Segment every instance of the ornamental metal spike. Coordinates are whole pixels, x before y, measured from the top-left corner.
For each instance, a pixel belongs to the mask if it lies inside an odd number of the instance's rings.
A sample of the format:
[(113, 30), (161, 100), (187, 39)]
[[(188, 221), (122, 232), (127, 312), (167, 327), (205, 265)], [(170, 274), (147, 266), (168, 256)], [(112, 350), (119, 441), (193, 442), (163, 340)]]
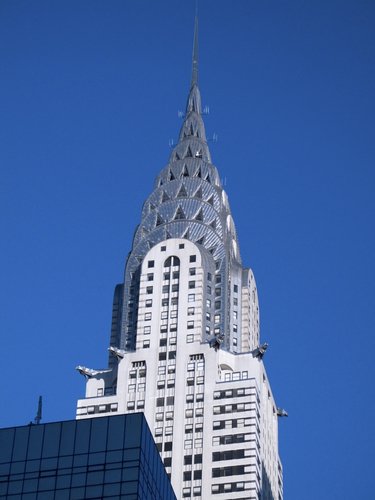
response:
[(198, 18), (197, 11), (195, 15), (194, 32), (193, 48), (192, 59), (192, 68), (191, 87), (198, 84)]

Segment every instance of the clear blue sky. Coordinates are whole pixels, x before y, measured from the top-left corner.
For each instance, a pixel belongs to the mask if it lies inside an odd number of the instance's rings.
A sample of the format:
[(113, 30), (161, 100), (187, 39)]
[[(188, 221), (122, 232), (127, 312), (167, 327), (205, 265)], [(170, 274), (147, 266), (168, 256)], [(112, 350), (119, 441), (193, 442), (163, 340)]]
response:
[[(209, 137), (216, 131), (220, 139), (210, 150), (226, 186), (238, 232), (243, 262), (254, 269), (260, 295), (262, 339), (271, 343), (265, 361), (278, 405), (289, 410), (289, 418), (279, 421), (280, 451), (285, 470), (285, 500), (353, 500), (374, 498), (375, 431), (374, 230), (375, 3), (370, 0), (235, 0), (200, 0), (200, 86), (204, 103), (211, 107), (205, 122)], [(58, 0), (1, 0), (0, 5), (0, 159), (1, 393), (0, 427), (25, 424), (34, 418), (39, 394), (44, 395), (44, 421), (74, 418), (76, 399), (84, 394), (84, 380), (73, 369), (78, 363), (97, 368), (106, 366), (113, 286), (122, 280), (124, 264), (143, 202), (151, 190), (155, 176), (168, 160), (170, 139), (177, 136), (180, 124), (177, 111), (185, 106), (190, 74), (194, 4), (187, 0)]]

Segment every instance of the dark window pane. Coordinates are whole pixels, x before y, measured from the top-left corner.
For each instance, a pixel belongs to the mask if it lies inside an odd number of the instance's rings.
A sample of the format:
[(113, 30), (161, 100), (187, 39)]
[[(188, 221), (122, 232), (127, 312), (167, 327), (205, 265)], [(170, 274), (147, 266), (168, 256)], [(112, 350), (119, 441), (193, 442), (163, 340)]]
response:
[(14, 435), (15, 433), (14, 429), (3, 429), (1, 430), (0, 431), (0, 463), (2, 463), (10, 460), (12, 452)]
[(30, 427), (20, 427), (16, 428), (12, 460), (24, 460), (26, 457), (28, 436)]
[(75, 453), (87, 453), (89, 444), (90, 429), (91, 425), (92, 419), (83, 420), (79, 421), (79, 425), (77, 427), (75, 446)]
[(45, 427), (43, 447), (42, 456), (45, 457), (49, 457), (58, 456), (59, 450), (60, 437), (61, 429), (61, 423), (54, 423), (52, 424), (47, 424)]
[(35, 425), (30, 427), (30, 431), (28, 449), (27, 459), (36, 459), (41, 457), (43, 438), (44, 426)]
[(73, 421), (63, 422), (61, 429), (61, 436), (60, 455), (69, 455), (73, 453), (74, 447), (74, 443), (76, 427), (77, 422)]
[(119, 419), (115, 416), (109, 419), (108, 431), (108, 435), (107, 450), (111, 450), (122, 449), (123, 445), (124, 433), (124, 420), (120, 417)]
[(97, 419), (92, 419), (91, 433), (90, 440), (90, 452), (104, 451), (106, 447), (108, 421), (105, 417), (104, 419), (99, 418)]
[(140, 444), (141, 430), (141, 422), (142, 422), (140, 414), (127, 414), (126, 425), (125, 442), (124, 444), (125, 448), (129, 448), (141, 445)]

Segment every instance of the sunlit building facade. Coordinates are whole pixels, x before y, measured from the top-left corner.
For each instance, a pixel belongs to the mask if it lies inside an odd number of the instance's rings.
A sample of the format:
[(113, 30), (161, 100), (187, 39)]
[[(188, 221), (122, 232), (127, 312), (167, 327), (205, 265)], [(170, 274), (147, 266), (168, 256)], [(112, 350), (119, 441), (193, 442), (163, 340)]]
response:
[(236, 231), (228, 200), (216, 168), (212, 162), (205, 131), (198, 80), (198, 49), (196, 20), (194, 40), (192, 78), (185, 112), (178, 142), (171, 152), (169, 160), (156, 179), (153, 190), (144, 203), (140, 222), (135, 231), (132, 248), (126, 263), (123, 283), (116, 286), (114, 295), (109, 364), (107, 369), (99, 370), (77, 367), (87, 379), (86, 397), (77, 402), (77, 419), (144, 411), (177, 497), (201, 499), (282, 499), (282, 469), (278, 451), (278, 412), (262, 359), (267, 344), (260, 345), (259, 309), (256, 283), (253, 272), (242, 264)]

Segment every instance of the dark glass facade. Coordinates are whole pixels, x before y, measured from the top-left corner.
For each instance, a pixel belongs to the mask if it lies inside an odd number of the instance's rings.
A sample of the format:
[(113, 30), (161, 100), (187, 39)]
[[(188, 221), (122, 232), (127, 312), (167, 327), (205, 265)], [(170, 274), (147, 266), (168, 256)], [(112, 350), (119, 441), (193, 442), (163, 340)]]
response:
[(25, 500), (122, 499), (133, 500), (146, 499), (175, 500), (175, 496), (149, 429), (143, 413), (132, 414), (34, 425), (4, 429), (0, 429), (0, 499)]

